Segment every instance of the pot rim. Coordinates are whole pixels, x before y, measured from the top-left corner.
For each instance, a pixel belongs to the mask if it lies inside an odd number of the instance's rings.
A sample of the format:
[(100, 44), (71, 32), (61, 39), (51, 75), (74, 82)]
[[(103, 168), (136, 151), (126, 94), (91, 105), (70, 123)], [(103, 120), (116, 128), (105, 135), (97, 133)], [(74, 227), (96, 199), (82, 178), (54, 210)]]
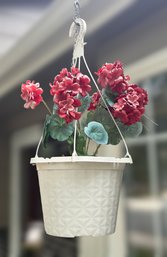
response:
[(45, 158), (36, 156), (36, 157), (31, 158), (30, 162), (31, 164), (46, 163), (65, 163), (63, 162), (70, 163), (77, 163), (81, 162), (84, 163), (88, 162), (95, 163), (127, 163), (132, 164), (133, 162), (131, 156), (126, 157), (126, 156), (122, 158), (112, 157), (103, 157), (85, 156), (65, 156), (57, 157)]

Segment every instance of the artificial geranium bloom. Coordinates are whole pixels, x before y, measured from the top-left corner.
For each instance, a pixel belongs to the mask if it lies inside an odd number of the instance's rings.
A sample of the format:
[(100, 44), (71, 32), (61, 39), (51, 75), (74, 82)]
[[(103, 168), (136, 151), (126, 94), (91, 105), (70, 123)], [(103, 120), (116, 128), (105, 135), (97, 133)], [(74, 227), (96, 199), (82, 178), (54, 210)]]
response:
[(80, 91), (81, 89), (80, 93), (83, 97), (87, 95), (87, 93), (91, 91), (90, 80), (90, 78), (86, 75), (81, 74), (83, 73), (78, 73), (76, 76), (76, 80), (77, 82), (80, 86)]
[(99, 70), (95, 73), (98, 77), (98, 82), (104, 89), (108, 84), (110, 75), (110, 71), (113, 67), (113, 64), (111, 63), (109, 64), (108, 63), (104, 64), (101, 68), (97, 69)]
[(36, 106), (40, 104), (43, 99), (41, 95), (43, 93), (43, 89), (41, 87), (40, 89), (40, 84), (33, 81), (27, 80), (25, 84), (24, 82), (21, 87), (21, 96), (23, 100), (25, 100), (26, 104), (25, 102), (24, 106), (27, 110), (28, 108), (35, 109)]
[[(99, 144), (115, 144), (120, 142), (121, 138), (119, 134), (112, 128), (114, 120), (120, 124), (125, 137), (130, 135), (135, 136), (141, 133), (142, 127), (141, 118), (145, 111), (145, 106), (148, 102), (148, 96), (146, 91), (136, 85), (129, 82), (130, 78), (124, 75), (122, 63), (118, 60), (113, 63), (105, 63), (96, 73), (98, 77), (98, 82), (101, 86), (100, 90), (92, 77), (92, 79), (98, 91), (90, 95), (91, 87), (90, 85), (91, 81), (87, 75), (81, 73), (79, 69), (73, 66), (70, 70), (64, 68), (55, 76), (52, 84), (50, 84), (50, 93), (53, 99), (53, 107), (52, 111), (43, 99), (41, 95), (43, 91), (40, 87), (39, 83), (35, 83), (34, 81), (26, 81), (26, 83), (22, 85), (22, 92), (21, 96), (25, 101), (25, 108), (31, 108), (33, 109), (42, 101), (49, 113), (46, 118), (46, 121), (44, 126), (43, 141), (45, 145), (50, 141), (50, 137), (59, 141), (66, 141), (66, 143), (69, 147), (69, 150), (72, 149), (72, 142), (71, 137), (74, 133), (74, 142), (77, 135), (76, 149), (79, 151), (79, 154), (84, 156), (90, 152), (89, 149), (88, 139), (94, 141), (98, 145), (94, 153), (95, 156), (99, 148)], [(76, 122), (81, 119), (81, 117), (82, 113), (84, 117), (84, 122)], [(112, 121), (108, 122), (111, 115)], [(91, 77), (92, 76), (88, 68), (87, 69)], [(113, 132), (113, 136), (108, 136)], [(75, 128), (78, 123), (77, 130)], [(129, 130), (126, 126), (130, 126)], [(131, 127), (134, 123), (136, 125)], [(93, 122), (90, 121), (91, 117)]]
[(124, 124), (129, 125), (133, 124), (139, 121), (140, 121), (141, 117), (143, 114), (145, 110), (145, 105), (147, 104), (148, 100), (147, 92), (144, 89), (140, 88), (136, 85), (130, 85), (128, 88), (127, 93), (122, 95), (118, 96), (116, 100), (117, 100), (112, 107), (113, 108), (112, 111), (114, 117), (120, 119)]
[(131, 86), (130, 84), (127, 90), (128, 93), (135, 94), (138, 96), (138, 101), (140, 106), (146, 105), (148, 102), (148, 95), (146, 91), (145, 89), (144, 91), (144, 89), (140, 87), (135, 84), (131, 84)]
[(50, 93), (54, 96), (59, 91), (66, 92), (64, 93), (69, 93), (73, 96), (78, 95), (76, 94), (81, 94), (82, 96), (86, 96), (87, 94), (87, 93), (91, 91), (91, 86), (89, 85), (90, 81), (89, 77), (87, 75), (83, 75), (79, 70), (78, 68), (74, 67), (72, 67), (70, 72), (69, 73), (67, 69), (62, 69), (62, 70), (54, 79), (53, 85), (51, 84), (50, 83), (51, 88)]
[(128, 121), (128, 116), (125, 110), (123, 108), (122, 110), (114, 109), (114, 111), (112, 113), (114, 117), (115, 118), (120, 120), (123, 124), (127, 125), (129, 120)]
[(77, 111), (77, 107), (81, 106), (81, 102), (78, 98), (79, 98), (79, 96), (85, 97), (91, 89), (90, 82), (90, 80), (88, 76), (81, 73), (78, 68), (72, 66), (71, 71), (71, 72), (66, 69), (66, 68), (62, 69), (60, 73), (56, 76), (55, 76), (53, 84), (50, 84), (51, 89), (50, 92), (53, 97), (53, 101), (57, 106), (57, 113), (61, 118), (65, 119), (67, 123), (80, 118), (81, 117), (81, 113)]
[(98, 105), (100, 101), (101, 96), (99, 92), (95, 92), (92, 96), (90, 105), (88, 109), (90, 111), (91, 110), (95, 110)]
[(71, 96), (75, 96), (81, 92), (80, 85), (78, 83), (74, 83), (72, 79), (67, 77), (66, 78), (65, 77), (61, 83), (57, 82), (56, 81), (55, 85), (50, 85), (51, 87), (50, 93), (54, 96), (54, 100), (56, 96), (62, 94), (68, 94), (68, 95), (70, 94)]
[(69, 93), (73, 96), (75, 96), (81, 92), (80, 86), (79, 84), (74, 82), (72, 79), (68, 78), (64, 78), (63, 82), (63, 86), (64, 92)]
[(120, 97), (116, 100), (118, 101), (113, 105), (114, 110), (120, 111), (123, 110), (124, 107), (126, 103), (126, 101), (125, 97)]
[(60, 102), (58, 108), (59, 106), (58, 113), (59, 117), (63, 118), (68, 123), (74, 121), (72, 120), (77, 120), (81, 117), (81, 113), (76, 110), (77, 107), (81, 106), (81, 103), (79, 99), (75, 99), (75, 98), (68, 97), (67, 99)]
[(117, 61), (113, 63), (107, 63), (102, 66), (96, 73), (96, 74), (98, 77), (98, 83), (104, 88), (108, 87), (111, 88), (112, 92), (116, 92), (120, 94), (124, 92), (127, 89), (128, 85), (129, 76), (124, 76), (122, 63), (119, 61)]
[(76, 74), (80, 73), (79, 69), (73, 66), (71, 68), (71, 73), (74, 75), (78, 75)]
[(60, 72), (54, 79), (54, 81), (62, 82), (60, 81), (62, 81), (64, 77), (68, 77), (69, 76), (69, 72), (68, 72), (67, 68), (63, 68)]
[(63, 84), (57, 81), (53, 81), (55, 82), (52, 84), (51, 83), (49, 84), (51, 88), (50, 90), (50, 94), (53, 96), (58, 92), (65, 90), (64, 89)]
[(57, 91), (53, 98), (53, 102), (56, 104), (58, 104), (62, 101), (67, 99), (70, 95), (71, 94), (68, 94), (63, 91)]

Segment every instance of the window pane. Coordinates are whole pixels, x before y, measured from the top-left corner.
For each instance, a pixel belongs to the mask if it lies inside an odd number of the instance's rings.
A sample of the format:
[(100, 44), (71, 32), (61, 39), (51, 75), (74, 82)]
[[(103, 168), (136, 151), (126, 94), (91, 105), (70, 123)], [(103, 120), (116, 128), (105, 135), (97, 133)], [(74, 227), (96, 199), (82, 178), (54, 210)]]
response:
[(167, 130), (167, 121), (166, 123), (167, 111), (166, 105), (167, 99), (167, 73), (163, 73), (163, 74), (156, 75), (156, 76), (141, 82), (141, 86), (145, 87), (148, 92), (149, 97), (149, 101), (147, 109), (148, 109), (148, 115), (152, 115), (151, 116), (150, 118), (154, 120), (154, 121), (159, 125), (154, 127), (155, 131), (159, 132)]
[(159, 143), (157, 146), (158, 163), (159, 176), (160, 186), (161, 192), (165, 194), (166, 196), (167, 194), (167, 142), (162, 142), (164, 143)]
[(146, 146), (142, 146), (144, 145), (140, 146), (130, 147), (130, 152), (132, 156), (133, 162), (133, 164), (131, 165), (126, 165), (125, 174), (124, 176), (127, 194), (129, 196), (137, 196), (146, 195), (149, 193), (148, 174), (147, 161)]
[(154, 254), (153, 250), (149, 249), (140, 248), (130, 247), (129, 252), (129, 257), (153, 257), (154, 255)]
[[(167, 130), (167, 121), (166, 123), (167, 111), (166, 105), (167, 97), (167, 74), (164, 75), (160, 75), (159, 78), (159, 80), (161, 76), (161, 80), (160, 83), (155, 83), (155, 85), (154, 87), (156, 91), (156, 93), (154, 96), (154, 109), (156, 122), (157, 122), (159, 126), (156, 126), (156, 130), (159, 131), (157, 132)], [(157, 78), (158, 80), (158, 77)]]

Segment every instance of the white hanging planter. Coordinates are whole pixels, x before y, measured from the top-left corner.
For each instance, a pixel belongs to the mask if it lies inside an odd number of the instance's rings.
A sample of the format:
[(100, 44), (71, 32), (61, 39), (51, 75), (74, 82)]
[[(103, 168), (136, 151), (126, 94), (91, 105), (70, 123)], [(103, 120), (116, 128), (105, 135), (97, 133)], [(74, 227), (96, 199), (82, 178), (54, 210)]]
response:
[[(86, 31), (86, 22), (79, 15), (79, 0), (74, 1), (75, 11), (75, 17), (70, 27), (69, 34), (74, 40), (74, 45), (71, 72), (67, 68), (63, 68), (60, 73), (56, 75), (52, 85), (50, 82), (50, 93), (53, 98), (53, 110), (51, 111), (41, 95), (43, 91), (38, 82), (28, 80), (22, 85), (21, 92), (21, 97), (25, 102), (24, 107), (33, 109), (42, 102), (49, 112), (45, 120), (43, 134), (38, 144), (35, 157), (31, 159), (31, 163), (36, 165), (38, 173), (42, 204), (45, 228), (46, 232), (51, 235), (64, 237), (85, 236), (98, 236), (112, 234), (115, 230), (116, 221), (120, 190), (123, 172), (125, 164), (132, 162), (124, 136), (136, 136), (140, 134), (142, 130), (142, 124), (139, 122), (148, 101), (147, 92), (143, 89), (139, 89), (138, 86), (129, 82), (129, 76), (125, 76), (123, 70), (122, 63), (119, 61), (104, 64), (96, 73), (98, 78), (96, 83), (84, 55), (84, 47), (85, 43), (84, 38)], [(59, 142), (65, 142), (68, 146), (65, 151), (69, 150), (72, 156), (46, 158), (38, 157), (38, 151), (41, 143), (46, 146), (50, 138)], [(124, 158), (106, 157), (92, 157), (96, 156), (101, 145), (110, 145), (119, 143), (121, 139), (125, 147), (126, 153)], [(81, 64), (81, 60), (90, 76), (85, 75), (80, 72)], [(91, 95), (89, 93), (91, 89), (91, 83), (93, 83), (97, 91)], [(94, 141), (96, 147), (92, 153), (90, 145)], [(102, 86), (100, 90), (98, 83)], [(94, 156), (84, 156), (90, 154)]]
[[(38, 145), (36, 153), (36, 157), (31, 159), (31, 163), (36, 165), (38, 173), (43, 213), (45, 230), (49, 234), (55, 236), (67, 237), (84, 236), (101, 236), (114, 233), (115, 229), (119, 198), (124, 166), (127, 163), (133, 163), (129, 153), (127, 145), (123, 136), (99, 88), (89, 68), (84, 55), (84, 35), (86, 31), (86, 25), (85, 21), (77, 17), (72, 24), (70, 30), (70, 36), (74, 37), (75, 41), (72, 62), (74, 67), (78, 67), (80, 69), (81, 58), (82, 58), (90, 76), (100, 95), (104, 105), (117, 129), (125, 146), (126, 152), (125, 158), (105, 157), (79, 156), (77, 154), (77, 119), (74, 123), (74, 135), (73, 152), (72, 156), (64, 157), (60, 157), (44, 158), (38, 157), (38, 150), (42, 140), (42, 136)], [(104, 142), (100, 143), (95, 140), (97, 144), (104, 144)], [(77, 26), (79, 26), (79, 32)]]
[(133, 163), (130, 157), (123, 158), (105, 157), (77, 156), (73, 156), (71, 157), (58, 157), (46, 158), (36, 157), (31, 159), (31, 163), (36, 165), (38, 173), (44, 221), (46, 233), (50, 235), (65, 237), (86, 236), (100, 236), (114, 233), (115, 229), (116, 221), (120, 190), (122, 180), (123, 170), (126, 163)]

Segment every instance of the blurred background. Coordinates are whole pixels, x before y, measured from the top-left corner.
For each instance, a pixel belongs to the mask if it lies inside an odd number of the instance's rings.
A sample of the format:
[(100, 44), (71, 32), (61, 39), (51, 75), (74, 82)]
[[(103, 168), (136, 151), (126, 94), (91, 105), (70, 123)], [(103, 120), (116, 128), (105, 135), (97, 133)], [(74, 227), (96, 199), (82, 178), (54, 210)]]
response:
[(125, 170), (117, 223), (116, 233), (110, 236), (93, 238), (85, 237), (71, 239), (52, 237), (45, 234), (43, 228), (41, 206), (36, 169), (29, 164), (30, 157), (34, 156), (37, 143), (40, 137), (45, 114), (45, 110), (41, 105), (34, 111), (23, 109), (23, 102), (20, 98), (20, 84), (28, 79), (39, 81), (44, 89), (48, 105), (52, 104), (49, 98), (48, 84), (53, 81), (54, 75), (64, 67), (70, 67), (72, 54), (72, 40), (68, 38), (69, 29), (74, 15), (73, 10), (73, 0), (64, 1), (60, 0), (0, 0), (0, 138), (0, 257), (96, 257), (167, 257), (167, 251), (167, 99), (167, 0), (81, 0), (81, 17), (86, 20), (88, 28), (85, 39), (88, 43), (85, 48), (85, 54), (92, 72), (106, 62), (112, 62), (117, 59), (122, 60), (127, 74), (131, 75), (132, 80), (148, 90), (150, 99), (146, 115), (158, 124), (158, 127), (148, 119), (144, 119), (145, 128), (142, 135), (135, 139), (126, 139), (135, 164), (128, 165)]

